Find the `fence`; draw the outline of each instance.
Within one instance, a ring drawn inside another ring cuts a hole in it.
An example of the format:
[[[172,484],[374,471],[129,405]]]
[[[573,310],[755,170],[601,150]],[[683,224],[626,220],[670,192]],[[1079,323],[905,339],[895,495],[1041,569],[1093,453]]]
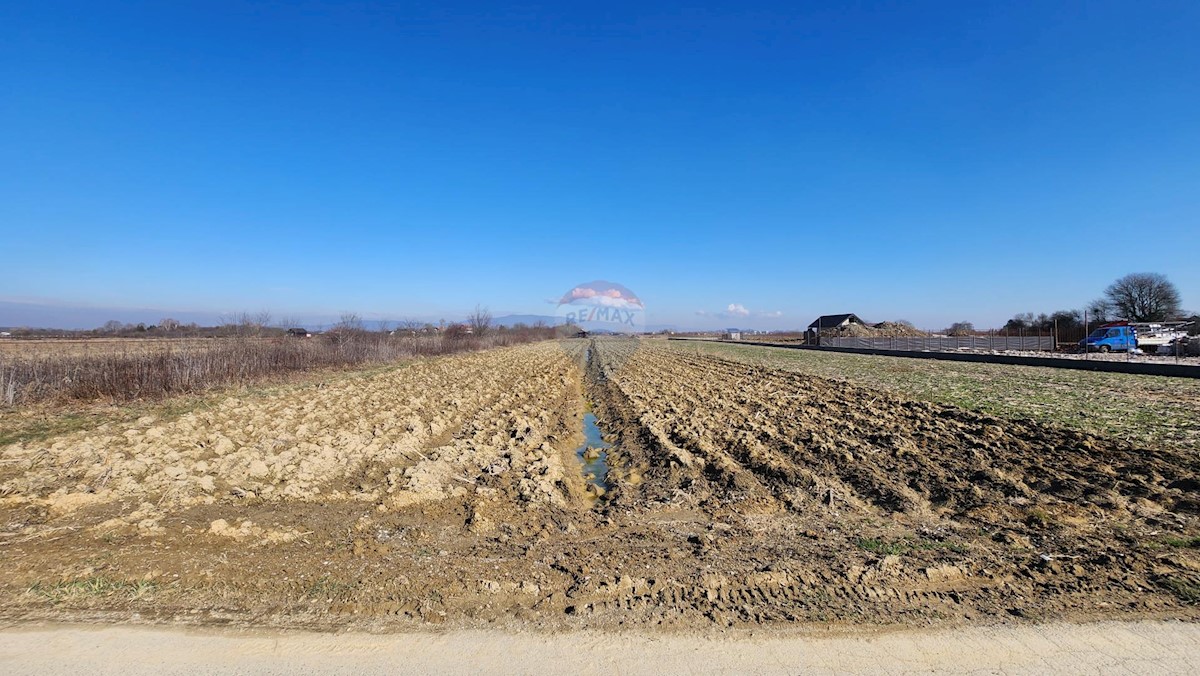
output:
[[[995,350],[1050,351],[1055,350],[1055,341],[1053,336],[964,336],[960,337],[940,336],[918,337],[820,337],[820,346],[856,349],[881,349],[911,351]]]
[[[914,351],[890,350],[881,348],[868,350],[827,346],[821,347],[800,343],[784,344],[741,340],[741,344],[780,349],[827,351],[855,354],[864,354],[908,358],[980,363],[988,363],[1044,367],[1117,373],[1195,378],[1200,379],[1200,367],[1178,363],[1093,360],[1038,356],[945,351]],[[711,339],[674,337],[669,340],[691,340],[715,342]]]

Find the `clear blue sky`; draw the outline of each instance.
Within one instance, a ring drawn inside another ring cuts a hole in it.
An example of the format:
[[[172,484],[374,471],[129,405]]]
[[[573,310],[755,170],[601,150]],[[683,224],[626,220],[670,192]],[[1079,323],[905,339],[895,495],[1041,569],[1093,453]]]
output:
[[[552,3],[504,8],[497,4],[330,2],[6,2],[0,5],[0,298],[108,306],[312,315],[350,310],[377,316],[456,316],[481,302],[498,313],[553,313],[547,302],[579,282],[607,278],[635,290],[646,303],[649,323],[802,327],[817,313],[853,311],[870,320],[906,318],[932,328],[963,318],[988,327],[1018,312],[1080,307],[1116,278],[1134,271],[1163,272],[1179,286],[1187,308],[1200,307],[1200,2],[1171,2],[825,3]],[[751,313],[721,316],[733,304]]]

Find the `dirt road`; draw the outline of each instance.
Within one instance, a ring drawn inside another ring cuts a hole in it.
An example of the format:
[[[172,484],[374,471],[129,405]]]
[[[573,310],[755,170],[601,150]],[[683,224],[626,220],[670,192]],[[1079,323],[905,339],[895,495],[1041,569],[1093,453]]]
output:
[[[85,676],[140,674],[348,674],[561,673],[584,674],[741,673],[773,674],[822,673],[906,674],[911,673],[1059,674],[1098,673],[1192,674],[1200,672],[1200,626],[1192,624],[1139,622],[894,632],[863,636],[803,636],[718,639],[654,635],[577,633],[557,634],[509,634],[491,631],[378,635],[206,631],[202,632],[128,627],[97,628],[60,626],[0,631],[0,671],[9,674],[79,674]]]

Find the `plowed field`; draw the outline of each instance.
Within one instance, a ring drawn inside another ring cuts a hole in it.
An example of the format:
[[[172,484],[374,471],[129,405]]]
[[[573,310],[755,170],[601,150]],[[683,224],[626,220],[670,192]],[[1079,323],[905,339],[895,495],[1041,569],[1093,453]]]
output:
[[[790,623],[921,624],[985,619],[1196,618],[1200,589],[1200,466],[1192,453],[1141,448],[1086,433],[992,417],[820,378],[672,350],[653,341],[600,339],[548,343],[424,361],[366,377],[237,400],[168,420],[146,418],[0,449],[0,546],[7,570],[0,583],[3,614],[10,618],[123,618],[284,626],[400,628],[432,624],[567,627],[783,627]],[[589,406],[609,440],[607,494],[597,500],[589,493],[575,453]]]

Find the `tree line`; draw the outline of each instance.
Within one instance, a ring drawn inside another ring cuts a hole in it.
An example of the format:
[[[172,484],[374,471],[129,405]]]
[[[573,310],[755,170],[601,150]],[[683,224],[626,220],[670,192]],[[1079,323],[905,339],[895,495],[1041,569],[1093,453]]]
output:
[[[1115,281],[1106,288],[1102,296],[1092,301],[1081,309],[1060,310],[1049,313],[1020,313],[1010,318],[1002,330],[1009,333],[1025,333],[1057,331],[1061,333],[1083,331],[1085,324],[1092,325],[1119,320],[1138,322],[1158,322],[1183,319],[1197,319],[1196,313],[1185,313],[1182,308],[1182,299],[1178,289],[1166,276],[1158,273],[1132,273]]]

